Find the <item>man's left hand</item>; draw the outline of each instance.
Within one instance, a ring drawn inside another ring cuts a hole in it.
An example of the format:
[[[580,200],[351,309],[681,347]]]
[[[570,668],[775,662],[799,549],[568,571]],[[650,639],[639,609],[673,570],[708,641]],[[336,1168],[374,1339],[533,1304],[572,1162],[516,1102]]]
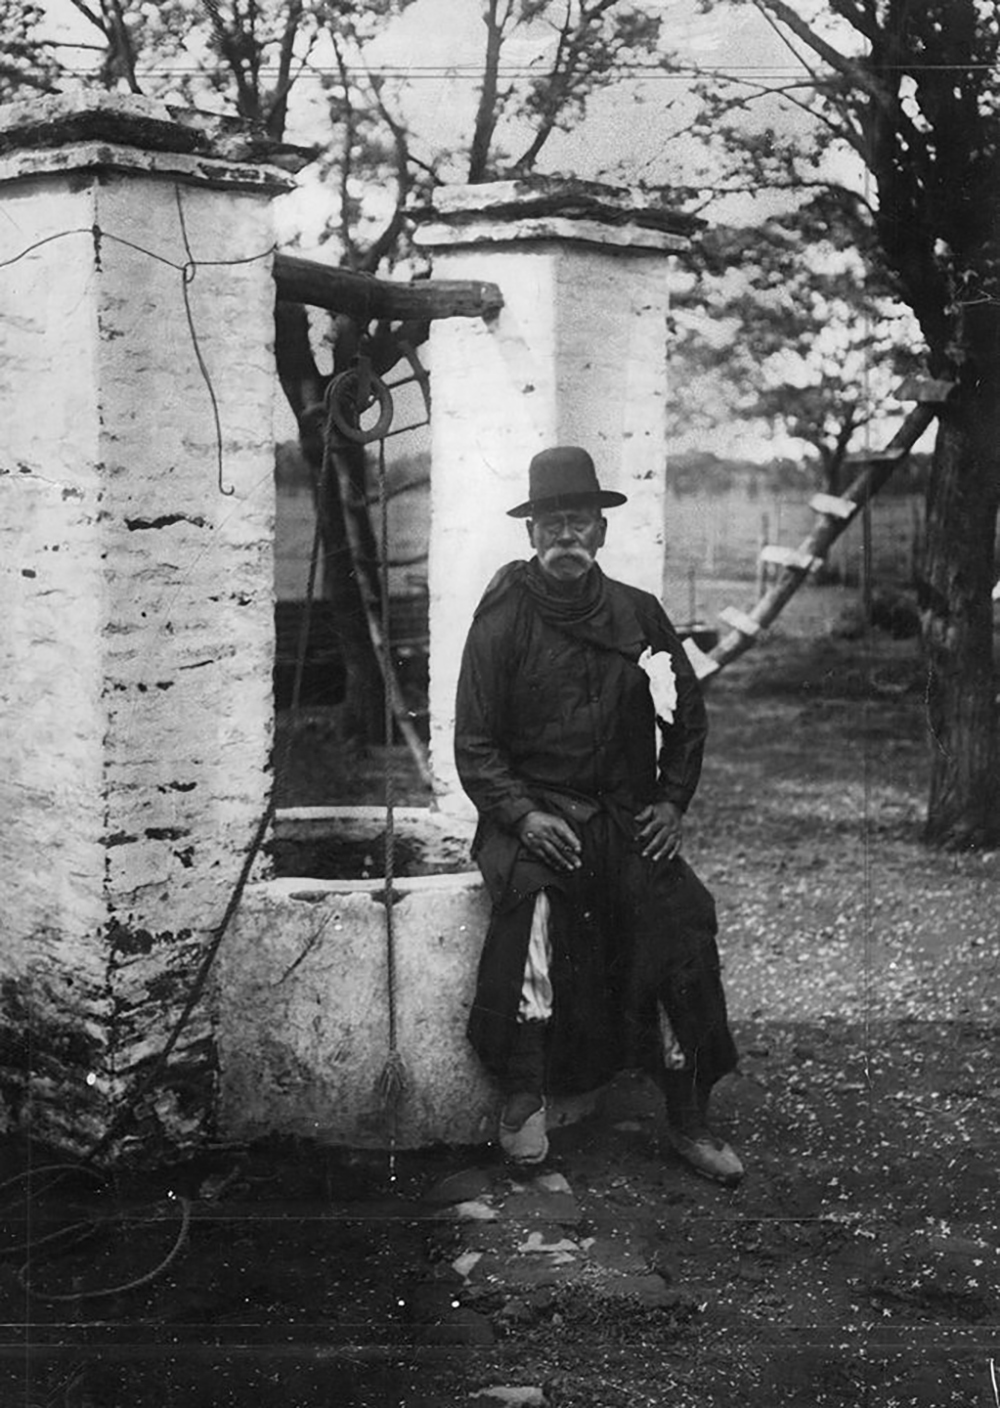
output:
[[[680,853],[682,838],[683,816],[679,808],[671,802],[661,801],[644,808],[636,817],[638,839],[643,845],[642,855],[655,863],[662,859],[672,859]]]

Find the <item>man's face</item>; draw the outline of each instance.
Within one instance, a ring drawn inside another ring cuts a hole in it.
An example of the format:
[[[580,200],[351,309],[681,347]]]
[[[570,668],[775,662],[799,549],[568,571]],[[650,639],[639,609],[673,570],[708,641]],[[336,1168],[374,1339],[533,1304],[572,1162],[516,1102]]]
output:
[[[607,522],[596,508],[584,506],[565,510],[542,513],[527,523],[529,536],[543,572],[557,582],[569,585],[580,580],[588,573],[605,539]]]

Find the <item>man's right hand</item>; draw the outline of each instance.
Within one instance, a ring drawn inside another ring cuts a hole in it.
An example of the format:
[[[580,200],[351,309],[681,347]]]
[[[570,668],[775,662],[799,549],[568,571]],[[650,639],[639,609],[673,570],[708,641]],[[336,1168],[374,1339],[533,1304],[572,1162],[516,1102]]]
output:
[[[566,821],[556,815],[537,810],[528,813],[518,822],[515,831],[520,841],[532,854],[558,871],[568,872],[578,869],[581,864],[580,856],[581,844],[575,833]]]

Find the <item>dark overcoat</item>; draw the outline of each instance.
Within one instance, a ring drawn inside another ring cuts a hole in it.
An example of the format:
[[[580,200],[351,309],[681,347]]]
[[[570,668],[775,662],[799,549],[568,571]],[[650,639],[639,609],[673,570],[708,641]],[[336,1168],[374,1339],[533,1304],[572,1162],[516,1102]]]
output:
[[[658,1054],[657,1001],[662,1003],[690,1062],[716,1078],[735,1063],[719,976],[715,913],[711,896],[683,860],[653,864],[641,858],[634,818],[647,804],[666,799],[685,811],[697,787],[708,723],[700,688],[677,633],[654,596],[597,574],[591,609],[575,619],[549,609],[538,564],[519,562],[500,570],[478,607],[465,647],[457,696],[455,750],[459,775],[480,816],[473,849],[493,901],[493,920],[486,936],[469,1034],[486,1066],[500,1076],[516,1018],[534,894],[544,886],[554,901],[552,1084],[564,1090],[591,1088],[627,1064],[656,1069]],[[570,875],[554,872],[521,846],[514,828],[528,812],[538,809],[558,814],[574,828],[583,845],[581,870]],[[646,650],[669,653],[678,692],[672,720],[656,720],[647,673],[637,663]]]

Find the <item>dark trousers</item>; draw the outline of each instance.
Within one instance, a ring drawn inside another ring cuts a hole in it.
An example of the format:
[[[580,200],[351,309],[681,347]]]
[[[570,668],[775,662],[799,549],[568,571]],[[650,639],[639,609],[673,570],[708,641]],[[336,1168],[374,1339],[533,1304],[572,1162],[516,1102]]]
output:
[[[548,870],[523,851],[517,856],[505,893],[495,905],[483,949],[467,1034],[482,1063],[503,1088],[510,1088],[508,1071],[517,1038],[517,1018],[536,893],[545,887],[551,899],[553,1015],[546,1034],[546,1089],[551,1093],[577,1093],[595,1088],[623,1069],[639,1067],[664,1083],[658,1004],[662,1004],[683,1053],[687,1075],[703,1091],[736,1066],[737,1054],[729,1029],[716,940],[717,924],[713,897],[683,859],[652,864],[603,812],[581,827],[582,867],[568,877]]]

